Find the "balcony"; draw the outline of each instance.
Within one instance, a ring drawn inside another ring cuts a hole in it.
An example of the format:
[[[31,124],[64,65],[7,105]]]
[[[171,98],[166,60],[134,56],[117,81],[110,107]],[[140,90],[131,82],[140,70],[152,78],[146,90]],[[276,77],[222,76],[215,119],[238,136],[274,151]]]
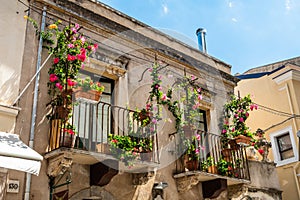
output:
[[[244,183],[249,183],[250,181],[249,169],[246,154],[245,146],[236,144],[234,140],[230,142],[230,146],[226,148],[222,147],[221,137],[217,135],[198,130],[193,133],[197,136],[195,140],[192,140],[196,148],[195,150],[197,153],[197,158],[193,161],[189,160],[190,155],[185,154],[178,160],[176,172],[173,177],[176,179],[179,192],[183,192],[189,190],[192,186],[202,182],[202,186],[207,185],[205,184],[216,180],[220,180],[224,183],[225,179],[225,185],[232,185]]]
[[[45,157],[49,159],[53,159],[62,155],[63,154],[72,157],[72,162],[90,165],[109,160],[114,162],[119,161],[110,151],[109,133],[115,136],[129,136],[138,134],[144,136],[136,140],[142,140],[146,138],[152,145],[152,152],[145,153],[141,153],[141,158],[134,160],[133,167],[128,167],[124,165],[124,162],[118,162],[118,168],[121,168],[126,171],[142,171],[146,169],[152,169],[158,166],[159,161],[158,150],[158,139],[156,134],[150,135],[147,131],[147,127],[143,126],[140,121],[134,119],[133,115],[135,111],[113,105],[103,102],[88,101],[87,99],[79,98],[72,109],[72,118],[66,122],[61,119],[54,119],[50,121],[49,147]],[[72,134],[72,131],[67,130],[68,124],[76,128],[76,134]],[[148,159],[142,159],[146,157]]]

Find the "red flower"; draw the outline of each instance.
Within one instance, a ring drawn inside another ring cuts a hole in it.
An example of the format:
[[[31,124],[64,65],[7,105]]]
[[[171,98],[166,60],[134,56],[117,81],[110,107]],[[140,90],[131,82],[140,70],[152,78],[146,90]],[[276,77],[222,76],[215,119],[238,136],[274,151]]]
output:
[[[239,119],[240,122],[244,122],[244,120],[241,116]]]
[[[76,58],[76,56],[73,56],[69,54],[67,56],[67,60],[70,61],[74,61]]]
[[[86,57],[86,55],[84,54],[79,54],[75,57],[77,57],[77,59],[83,62],[85,61]]]
[[[55,74],[54,74],[50,74],[49,76],[49,80],[50,82],[54,82],[59,79],[58,78]]]
[[[56,64],[59,62],[59,58],[56,57],[56,59],[55,57],[53,61],[55,65]]]
[[[112,143],[118,143],[118,140],[114,139],[113,141],[112,139]]]
[[[258,149],[258,151],[262,156],[264,154],[264,150],[262,149]]]
[[[70,86],[71,87],[76,85],[77,83],[77,82],[70,79],[67,79],[68,86]]]

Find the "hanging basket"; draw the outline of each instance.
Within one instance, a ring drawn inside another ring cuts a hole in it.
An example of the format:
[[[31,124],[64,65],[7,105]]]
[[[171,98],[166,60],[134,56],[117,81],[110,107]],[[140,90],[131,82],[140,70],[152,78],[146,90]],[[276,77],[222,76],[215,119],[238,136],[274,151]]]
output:
[[[102,92],[94,90],[84,91],[83,91],[81,87],[77,87],[79,88],[74,89],[75,97],[76,99],[81,98],[87,99],[91,100],[96,101],[98,102],[100,99]]]

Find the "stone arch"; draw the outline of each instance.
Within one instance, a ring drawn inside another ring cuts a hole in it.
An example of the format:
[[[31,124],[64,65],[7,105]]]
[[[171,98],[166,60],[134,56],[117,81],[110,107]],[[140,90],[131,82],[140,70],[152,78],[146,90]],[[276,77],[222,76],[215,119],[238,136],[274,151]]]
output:
[[[110,192],[106,191],[104,187],[96,186],[91,186],[91,187],[84,189],[76,193],[69,198],[69,200],[86,200],[90,199],[97,200],[101,200],[105,199],[114,200],[116,199]]]

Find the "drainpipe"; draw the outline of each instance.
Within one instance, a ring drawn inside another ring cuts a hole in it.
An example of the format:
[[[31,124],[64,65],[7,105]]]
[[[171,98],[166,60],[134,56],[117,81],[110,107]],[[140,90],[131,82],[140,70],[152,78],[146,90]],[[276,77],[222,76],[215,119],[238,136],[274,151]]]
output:
[[[30,136],[29,143],[29,147],[33,149],[34,141],[35,127],[37,108],[38,93],[39,83],[40,73],[38,73],[35,81],[34,94],[32,110],[31,121]],[[26,174],[26,178],[25,193],[24,200],[29,200],[30,198],[29,194],[30,196],[31,178],[31,174],[29,173]],[[36,71],[39,71],[41,66],[41,60],[42,46],[43,40],[41,36],[39,40],[38,52],[38,56],[37,60]],[[40,30],[43,31],[44,31],[45,27],[46,9],[44,6],[42,16],[42,21]]]

